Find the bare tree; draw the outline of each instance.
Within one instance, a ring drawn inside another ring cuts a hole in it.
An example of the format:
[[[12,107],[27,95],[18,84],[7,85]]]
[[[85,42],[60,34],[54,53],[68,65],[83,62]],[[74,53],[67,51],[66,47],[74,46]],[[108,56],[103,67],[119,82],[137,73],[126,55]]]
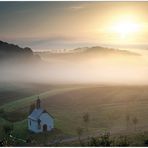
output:
[[[87,133],[88,131],[88,126],[90,119],[90,117],[88,113],[85,113],[83,116],[83,120],[85,124],[86,128]]]
[[[89,141],[89,134],[88,125],[90,121],[90,117],[88,113],[85,113],[83,116],[83,121],[84,121],[87,134],[88,138],[88,143]]]
[[[126,116],[126,125],[128,131],[129,126],[130,116],[128,113]]]
[[[83,133],[83,128],[79,127],[78,127],[76,131],[77,131],[79,142],[82,147],[83,145],[81,138],[81,137]]]
[[[138,120],[137,117],[134,117],[133,120],[132,120],[135,127],[135,130],[136,132]]]

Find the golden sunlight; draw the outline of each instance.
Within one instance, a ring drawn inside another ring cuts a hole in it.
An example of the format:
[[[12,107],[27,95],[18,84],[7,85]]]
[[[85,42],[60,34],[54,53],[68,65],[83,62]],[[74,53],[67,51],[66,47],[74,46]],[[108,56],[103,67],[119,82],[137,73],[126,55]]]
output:
[[[134,36],[134,33],[139,32],[140,28],[140,25],[137,23],[129,21],[122,21],[120,22],[115,25],[114,24],[113,31],[117,33],[118,33],[120,37],[124,39],[128,37],[129,35],[132,36],[130,35]]]
[[[115,29],[117,33],[118,32],[122,38],[124,38],[130,34],[134,34],[132,33],[140,31],[139,30],[139,25],[135,23],[129,22],[121,22],[118,24],[117,25]]]

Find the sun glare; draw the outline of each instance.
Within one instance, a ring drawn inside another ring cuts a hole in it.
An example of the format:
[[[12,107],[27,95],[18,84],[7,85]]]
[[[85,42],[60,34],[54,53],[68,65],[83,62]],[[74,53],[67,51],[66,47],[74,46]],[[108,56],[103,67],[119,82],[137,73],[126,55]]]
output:
[[[139,26],[137,23],[129,22],[124,21],[126,22],[121,22],[117,23],[114,27],[114,32],[118,33],[119,34],[121,38],[125,38],[129,36],[130,35],[135,35],[133,34],[139,31]]]

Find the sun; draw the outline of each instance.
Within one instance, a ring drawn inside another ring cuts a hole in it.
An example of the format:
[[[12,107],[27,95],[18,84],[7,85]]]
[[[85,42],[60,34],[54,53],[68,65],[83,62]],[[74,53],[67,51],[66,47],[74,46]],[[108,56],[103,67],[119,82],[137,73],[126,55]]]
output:
[[[128,21],[122,21],[114,25],[113,29],[114,31],[115,32],[119,34],[121,38],[125,38],[129,36],[134,35],[134,33],[138,32],[139,30],[139,25],[136,23]]]

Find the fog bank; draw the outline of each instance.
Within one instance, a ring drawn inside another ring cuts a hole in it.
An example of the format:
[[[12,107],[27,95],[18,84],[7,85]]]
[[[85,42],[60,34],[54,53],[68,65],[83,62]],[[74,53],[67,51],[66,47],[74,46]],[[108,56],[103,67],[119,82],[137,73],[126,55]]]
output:
[[[87,83],[98,84],[109,84],[113,85],[117,84],[132,85],[148,85],[148,63],[140,56],[136,56],[118,55],[120,54],[115,55],[111,54],[107,55],[101,55],[93,54],[85,56],[80,56],[76,54],[63,54],[59,56],[59,54],[51,54],[47,56],[40,55],[43,62],[33,62],[25,63],[27,62],[21,63],[18,62],[14,63],[8,63],[10,62],[0,64],[0,82],[14,82],[12,83],[19,82],[39,83],[56,84],[83,84]]]

